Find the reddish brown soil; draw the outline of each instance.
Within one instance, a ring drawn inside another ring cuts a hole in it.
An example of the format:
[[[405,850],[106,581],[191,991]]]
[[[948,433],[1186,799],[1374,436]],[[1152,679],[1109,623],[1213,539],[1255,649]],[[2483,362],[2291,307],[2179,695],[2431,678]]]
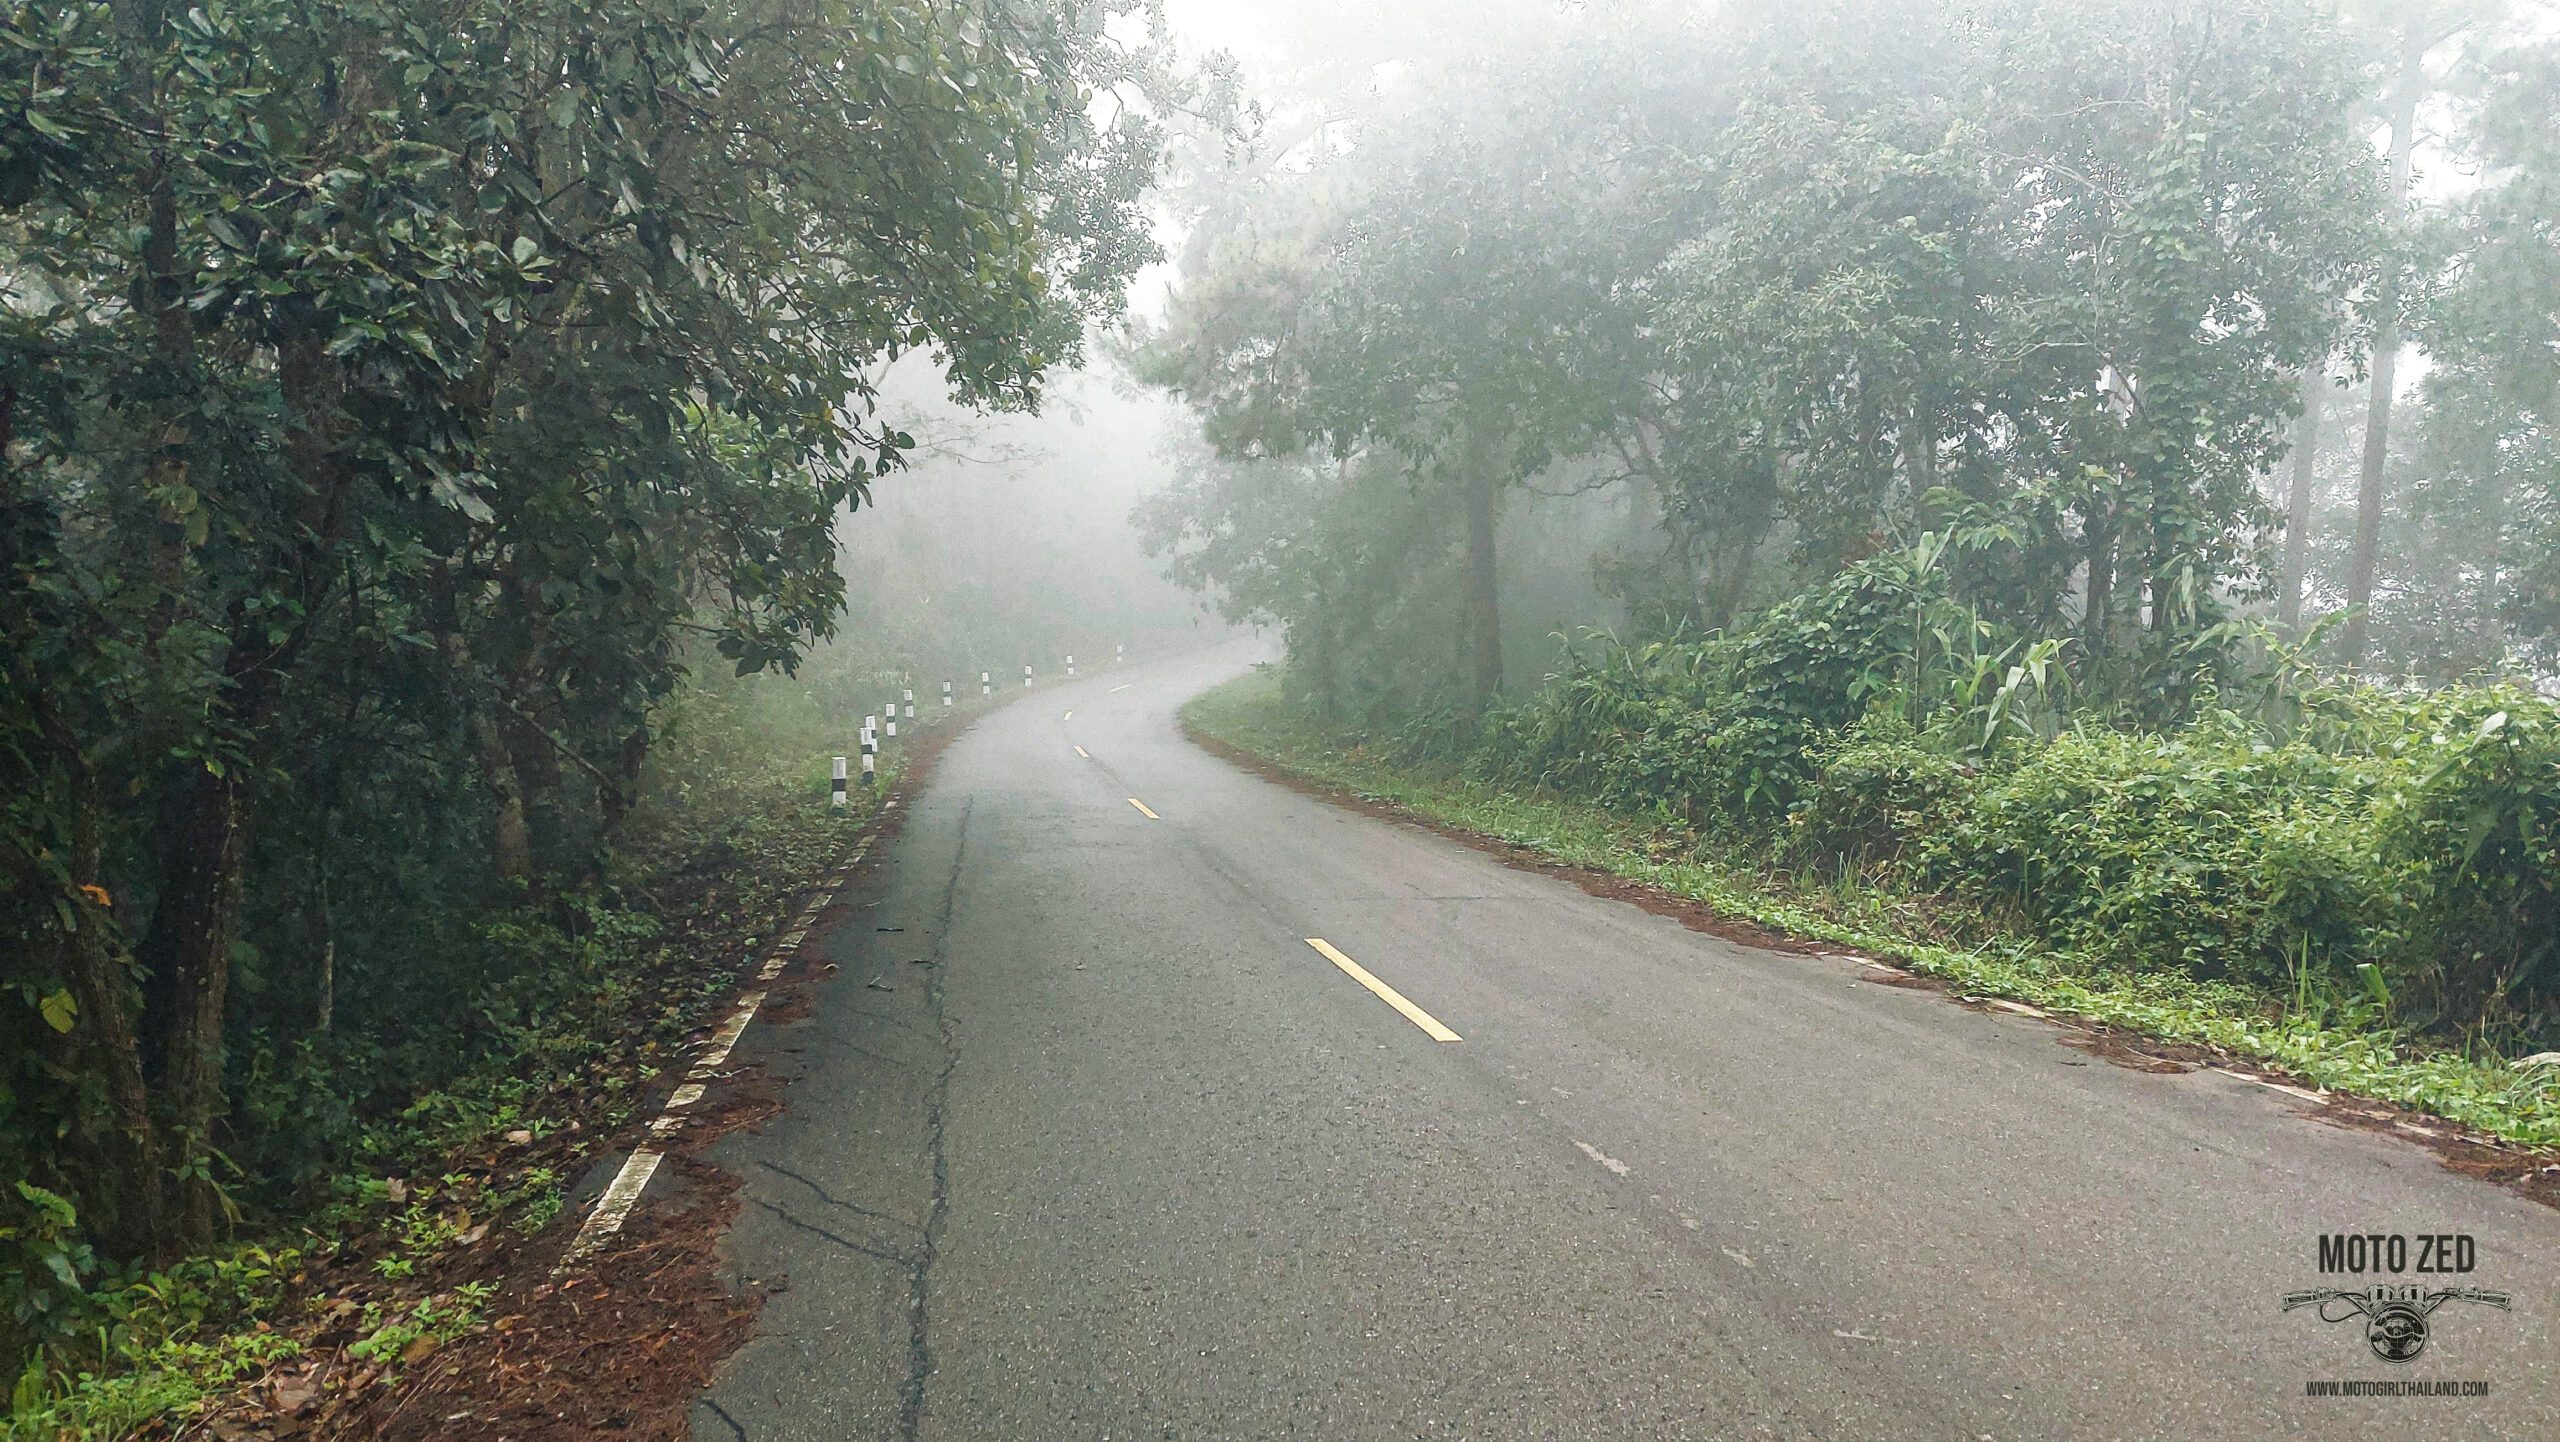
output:
[[[785,1283],[735,1294],[722,1282],[716,1249],[738,1209],[736,1179],[701,1159],[711,1141],[740,1128],[753,1129],[783,1109],[778,1087],[750,1064],[714,1084],[688,1125],[668,1139],[658,1182],[605,1252],[564,1279],[553,1272],[585,1213],[571,1207],[534,1239],[485,1223],[421,1268],[420,1276],[394,1290],[371,1275],[371,1259],[394,1249],[387,1237],[358,1237],[299,1276],[285,1310],[308,1318],[289,1327],[304,1344],[303,1356],[234,1390],[178,1435],[189,1438],[386,1442],[484,1438],[531,1442],[690,1438],[690,1409],[721,1363],[750,1336],[764,1296]],[[495,1286],[478,1311],[488,1320],[442,1347],[416,1343],[399,1359],[368,1363],[351,1356],[362,1300],[446,1294],[469,1282]],[[480,1156],[451,1158],[449,1170],[516,1174],[542,1163],[573,1177],[602,1155],[608,1163],[637,1143],[677,1077],[671,1068],[609,1154],[581,1151],[581,1136],[563,1132]],[[895,836],[940,751],[973,720],[974,707],[918,736],[893,797],[866,829],[874,859]],[[833,971],[810,946],[769,986],[758,1024],[803,1018],[815,1008],[810,983]],[[840,905],[821,914],[809,933],[814,939],[857,913]]]

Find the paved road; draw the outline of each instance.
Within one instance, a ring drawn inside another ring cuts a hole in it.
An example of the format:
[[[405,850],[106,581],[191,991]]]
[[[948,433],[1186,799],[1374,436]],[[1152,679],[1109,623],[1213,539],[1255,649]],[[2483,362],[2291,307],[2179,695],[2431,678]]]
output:
[[[1174,709],[1254,654],[1233,648],[1091,676],[992,713],[950,749],[830,956],[844,964],[811,1021],[756,1029],[748,1049],[795,1075],[786,1116],[713,1152],[746,1179],[748,1204],[730,1241],[740,1285],[776,1286],[756,1337],[695,1411],[700,1439],[1739,1438],[2560,1437],[2553,1306],[2560,1303],[2560,1215],[2445,1172],[2415,1146],[2301,1120],[2282,1096],[2211,1072],[2158,1076],[2091,1062],[2043,1025],[1865,981],[1856,965],[1744,949],[1400,825],[1342,812],[1236,771],[1180,739]],[[2282,1293],[2324,1282],[2314,1254],[2323,1230],[2476,1237],[2474,1284],[2514,1292],[2514,1312],[2450,1303],[2417,1364],[2379,1363],[2356,1326],[2278,1310]],[[2310,1381],[2487,1381],[2485,1398],[2307,1398]],[[1464,1039],[1440,1042],[1307,944],[1319,936]]]

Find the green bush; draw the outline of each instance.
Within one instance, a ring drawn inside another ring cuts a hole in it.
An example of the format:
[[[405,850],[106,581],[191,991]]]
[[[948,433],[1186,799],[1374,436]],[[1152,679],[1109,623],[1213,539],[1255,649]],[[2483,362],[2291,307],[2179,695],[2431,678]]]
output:
[[[2297,743],[2277,748],[2217,719],[2174,735],[2126,734],[2096,729],[2066,733],[1972,787],[1967,804],[1917,839],[1923,873],[1939,883],[2011,905],[2048,941],[2128,971],[2177,968],[2195,975],[2266,983],[2286,979],[2306,943],[2319,966],[2352,968],[2384,906],[2366,820],[2371,768]]]
[[[1882,863],[1899,873],[1914,849],[1958,822],[1971,804],[1978,770],[1921,734],[1900,713],[1888,710],[1855,723],[1812,751],[1812,778],[1791,814],[1783,854],[1791,863],[1814,868]]]
[[[1614,651],[1597,667],[1572,661],[1557,682],[1490,720],[1469,772],[1483,780],[1546,785],[1629,809],[1661,811],[1739,835],[1766,836],[1786,817],[1813,776],[1812,748],[1858,719],[1907,672],[1911,647],[1924,619],[1945,623],[1944,577],[1925,556],[1894,552],[1850,567],[1829,585],[1773,606],[1735,634]]]
[[[2402,971],[2436,1009],[2502,1030],[2545,1037],[2560,1029],[2560,705],[2517,686],[2447,689],[2402,708],[2407,732],[2397,750],[2399,776],[2380,798],[2375,817],[2377,847],[2398,904],[2397,932],[2386,943]]]
[[[1464,771],[1477,782],[1544,789],[1686,824],[1725,849],[1754,850],[1798,871],[1859,870],[1900,889],[1962,895],[2018,935],[2116,972],[2171,972],[2288,992],[2298,1004],[2347,994],[2378,1003],[2391,1024],[2512,1042],[2560,1032],[2560,718],[2553,701],[2514,684],[2455,687],[2417,697],[2338,683],[2291,690],[2292,672],[2259,683],[2273,694],[2228,711],[2211,692],[2193,720],[2137,731],[2104,710],[2061,710],[2069,678],[2028,688],[2010,657],[2049,662],[2060,647],[1995,635],[1942,603],[1910,556],[1854,566],[1831,586],[1770,609],[1733,636],[1610,651],[1491,718]],[[1933,643],[1914,652],[1912,637],[1925,621]]]

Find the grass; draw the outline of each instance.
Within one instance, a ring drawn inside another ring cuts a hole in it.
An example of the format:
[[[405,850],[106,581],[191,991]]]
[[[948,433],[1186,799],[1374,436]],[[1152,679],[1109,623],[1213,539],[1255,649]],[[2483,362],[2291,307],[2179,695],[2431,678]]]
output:
[[[1967,910],[1947,897],[1895,893],[1851,879],[1800,880],[1751,855],[1725,855],[1679,826],[1554,794],[1520,794],[1439,769],[1404,764],[1359,744],[1286,702],[1277,675],[1264,671],[1210,691],[1185,706],[1189,728],[1315,782],[1401,807],[1427,820],[1526,847],[1554,860],[1628,879],[1777,931],[1890,959],[1945,982],[1962,995],[2008,999],[2176,1043],[2204,1046],[2272,1065],[2311,1086],[2385,1101],[2444,1118],[2471,1132],[2530,1147],[2560,1146],[2560,1067],[2489,1064],[2404,1036],[2387,1025],[2378,1008],[2349,1003],[2305,1007],[2246,986],[2166,971],[2127,972],[1980,927],[1945,925],[1947,913]],[[1951,930],[1982,939],[1953,945]]]
[[[179,1430],[233,1390],[305,1354],[307,1339],[327,1325],[354,1329],[358,1386],[398,1386],[407,1358],[478,1325],[485,1286],[440,1286],[437,1275],[495,1228],[529,1239],[562,1214],[568,1181],[613,1143],[690,1032],[721,1011],[806,889],[870,820],[907,765],[905,745],[884,749],[878,787],[851,786],[848,808],[830,805],[829,756],[850,749],[843,720],[801,681],[762,677],[704,687],[681,702],[652,761],[648,795],[624,832],[609,882],[630,904],[589,909],[587,930],[572,943],[542,925],[492,917],[484,938],[545,986],[524,996],[519,1017],[498,1023],[475,1061],[367,1127],[358,1151],[306,1209],[249,1216],[244,1237],[156,1270],[97,1277],[75,1299],[85,1324],[24,1363],[0,1415],[3,1442],[86,1442]]]

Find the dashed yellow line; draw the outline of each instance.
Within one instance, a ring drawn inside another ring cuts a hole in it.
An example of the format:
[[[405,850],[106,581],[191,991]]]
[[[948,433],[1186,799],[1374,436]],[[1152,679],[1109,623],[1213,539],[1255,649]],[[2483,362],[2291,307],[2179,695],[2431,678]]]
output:
[[[1127,798],[1129,803],[1149,819],[1162,819],[1136,797]]]
[[[1322,938],[1305,938],[1308,944],[1330,960],[1340,969],[1399,1012],[1438,1042],[1459,1042],[1460,1036]]]

